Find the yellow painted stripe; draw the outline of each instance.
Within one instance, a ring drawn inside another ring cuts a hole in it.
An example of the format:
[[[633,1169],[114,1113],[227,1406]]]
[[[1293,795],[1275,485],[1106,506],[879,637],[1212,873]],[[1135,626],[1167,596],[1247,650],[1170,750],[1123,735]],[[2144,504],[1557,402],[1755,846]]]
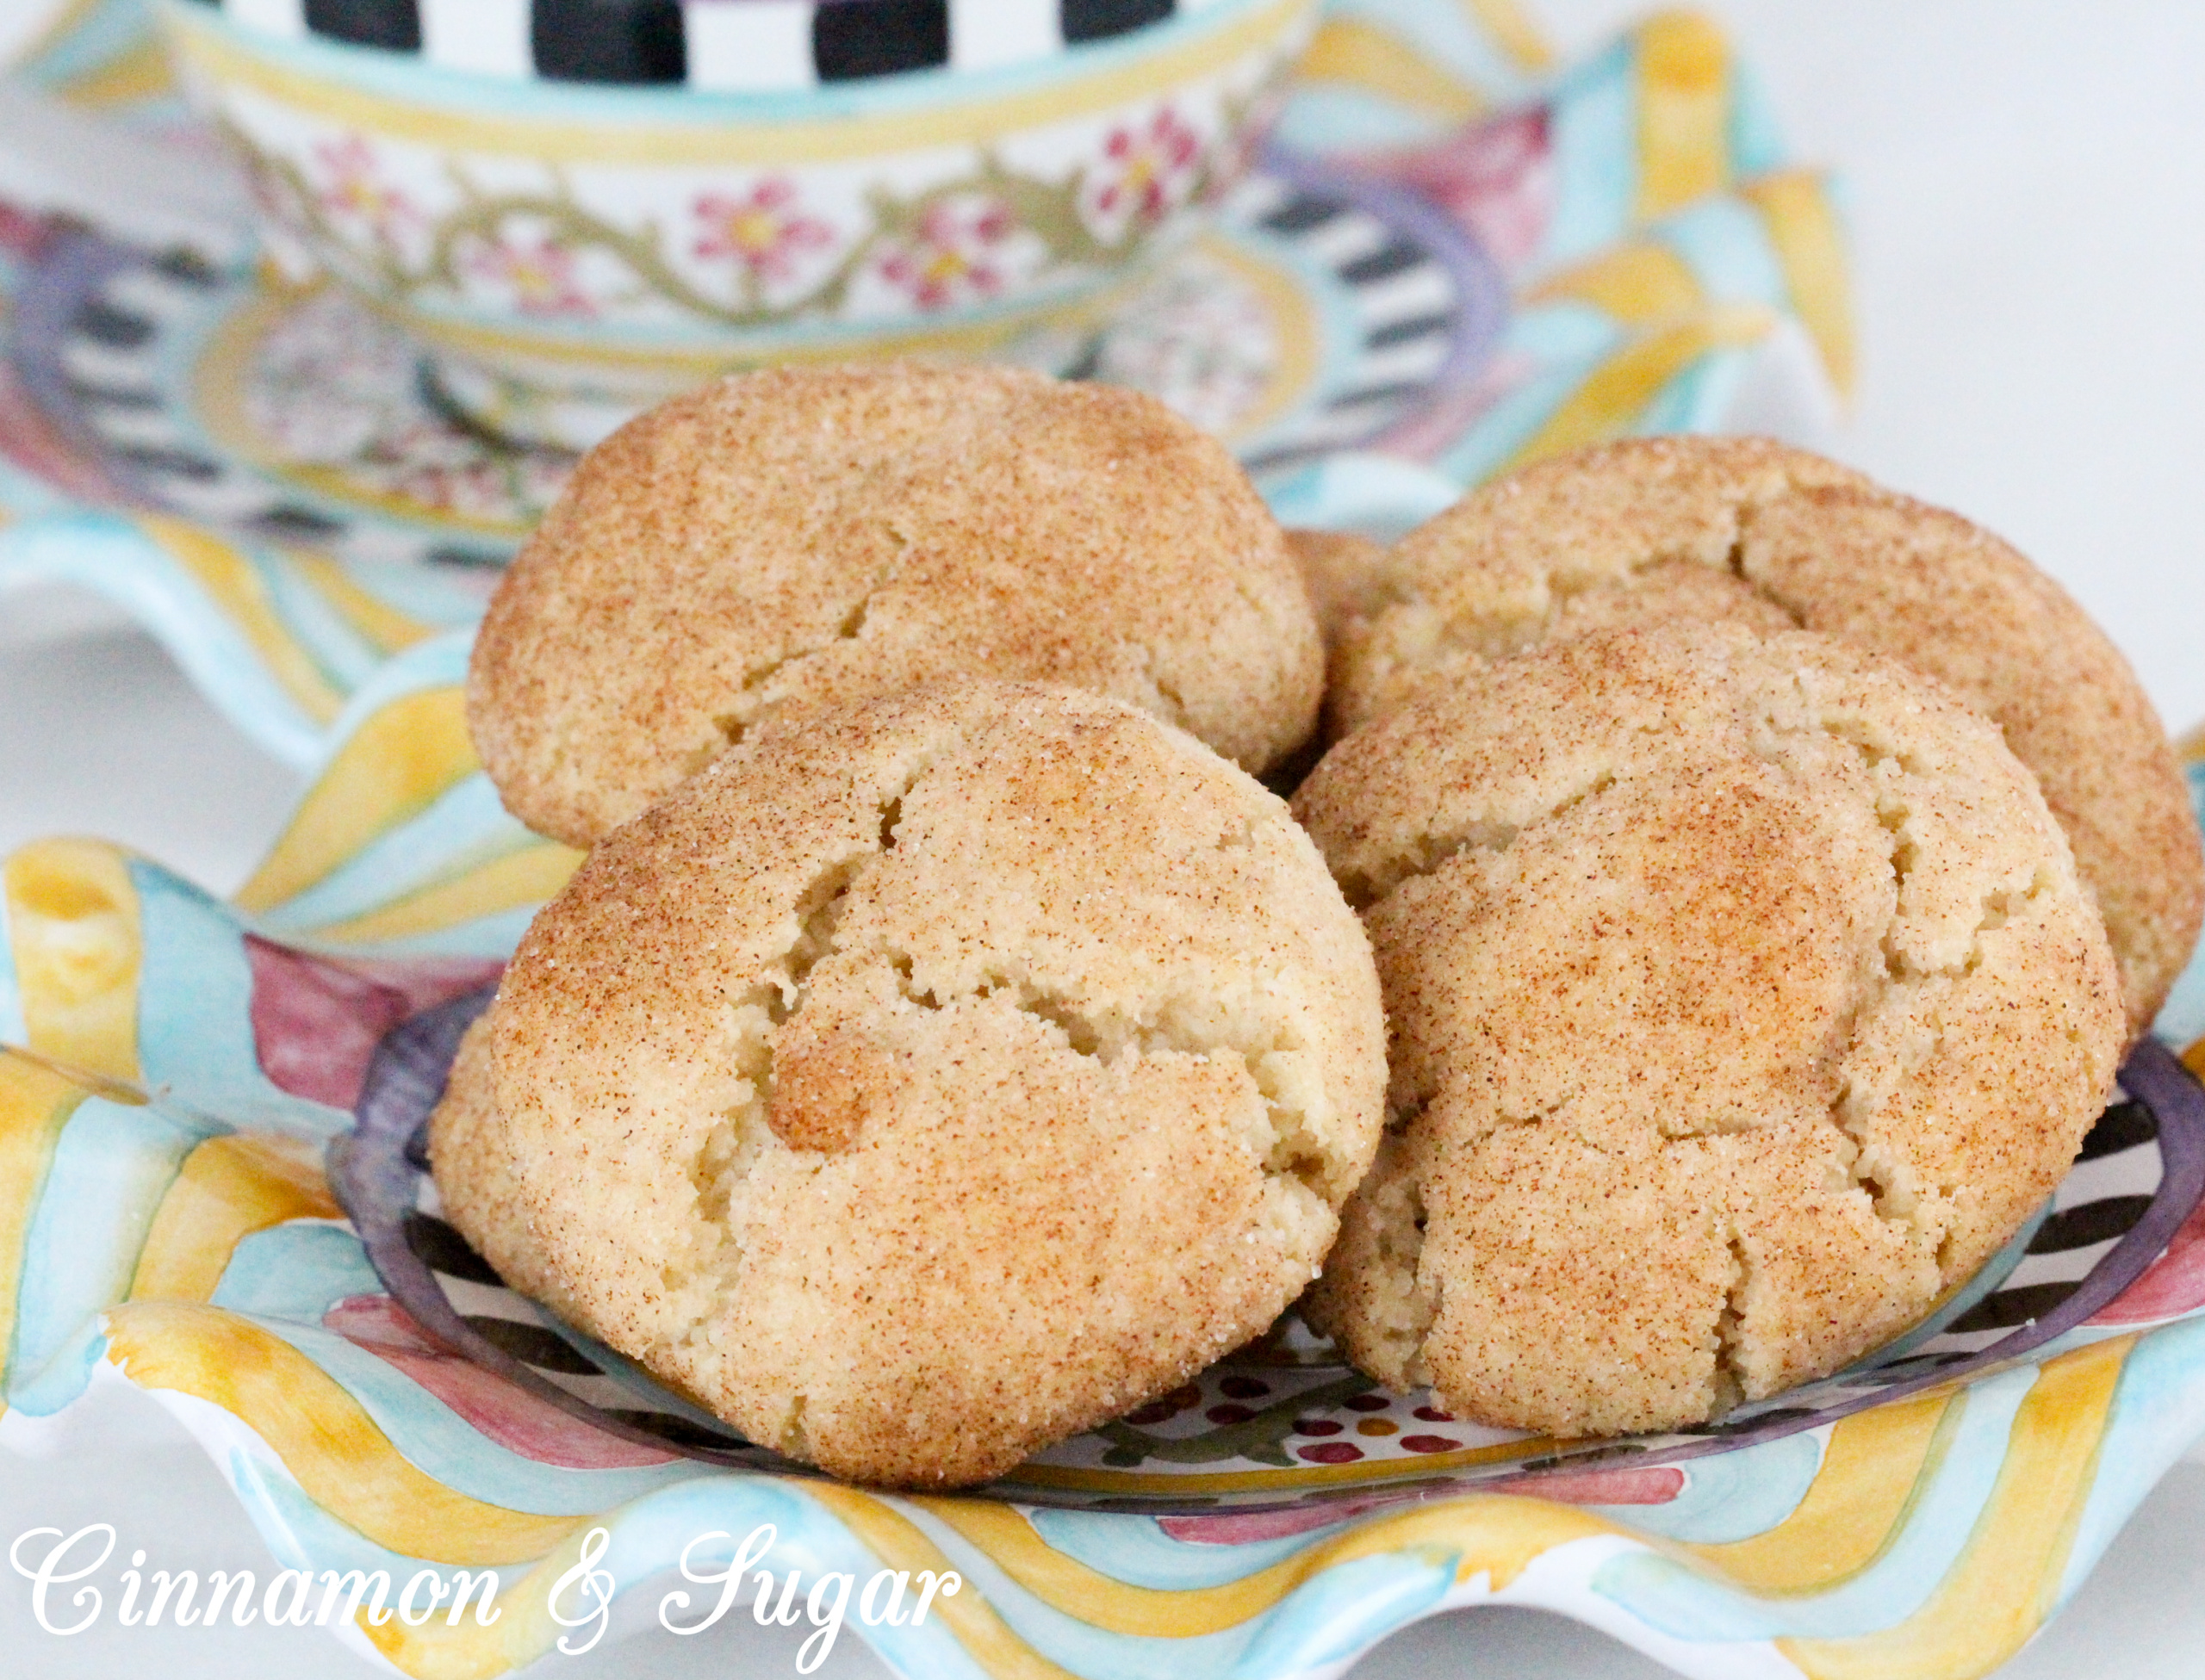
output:
[[[1158,1637],[1193,1637],[1235,1627],[1273,1606],[1309,1573],[1304,1553],[1221,1586],[1178,1590],[1139,1587],[1115,1579],[1047,1547],[1026,1515],[1014,1507],[972,1501],[932,1499],[918,1502],[932,1515],[980,1549],[1022,1588],[1043,1602],[1106,1632]]]
[[[1781,266],[1792,306],[1817,346],[1838,394],[1849,399],[1856,387],[1857,367],[1849,266],[1843,232],[1823,178],[1811,171],[1785,171],[1747,183],[1738,190],[1760,213]]]
[[[65,1125],[88,1092],[58,1071],[0,1049],[0,1377],[7,1372],[24,1261],[24,1249],[37,1201],[56,1143]]]
[[[259,574],[244,555],[210,532],[179,519],[157,514],[139,514],[134,522],[192,574],[254,648],[280,686],[316,722],[328,722],[340,711],[344,697],[284,625]]]
[[[314,930],[316,939],[340,945],[374,945],[442,931],[466,922],[544,902],[561,889],[582,859],[583,853],[543,840],[507,855],[452,881],[424,890],[366,915]]]
[[[185,7],[165,8],[165,20],[188,63],[219,84],[245,87],[344,127],[417,141],[438,150],[525,156],[550,162],[609,167],[778,164],[860,159],[917,148],[980,142],[1026,127],[1097,115],[1215,73],[1283,44],[1309,12],[1308,0],[1278,0],[1202,31],[1166,51],[1079,77],[993,97],[893,112],[775,121],[699,121],[681,123],[543,120],[393,99],[292,67],[241,46],[217,24],[187,15]]]
[[[381,1655],[413,1680],[494,1680],[550,1652],[560,1637],[568,1637],[578,1646],[589,1639],[590,1628],[568,1634],[549,1615],[549,1596],[561,1577],[579,1560],[590,1524],[585,1523],[511,1587],[501,1579],[497,1602],[500,1613],[489,1627],[482,1627],[471,1607],[456,1628],[440,1614],[420,1627],[407,1627],[394,1615],[381,1627],[370,1624],[365,1606],[355,1618],[356,1625]],[[569,1615],[588,1602],[571,1591],[562,1604]]]
[[[1585,263],[1556,274],[1528,291],[1525,301],[1532,305],[1565,300],[1589,303],[1626,324],[1642,325],[1690,313],[1705,303],[1704,290],[1691,268],[1668,247],[1650,241],[1624,244]]]
[[[1036,1651],[1011,1630],[972,1583],[966,1583],[954,1596],[936,1598],[929,1615],[939,1617],[979,1668],[993,1680],[1077,1680]],[[822,1484],[806,1484],[804,1491],[829,1510],[891,1570],[945,1572],[953,1566],[939,1547],[908,1518],[879,1498],[854,1489]]]
[[[0,871],[0,890],[4,891],[9,935],[29,1048],[65,1064],[130,1082],[140,1078],[136,1026],[143,952],[140,906],[125,853],[103,842],[64,839],[36,843],[14,853]]]
[[[1399,1552],[1458,1555],[1457,1578],[1489,1572],[1494,1590],[1504,1588],[1539,1554],[1564,1541],[1624,1531],[1575,1507],[1515,1496],[1474,1494],[1370,1522],[1242,1579],[1208,1588],[1173,1590],[1132,1586],[1057,1553],[1040,1538],[1026,1516],[1011,1507],[946,1498],[915,1502],[978,1547],[1023,1589],[1044,1603],[1103,1631],[1151,1637],[1189,1638],[1221,1632],[1263,1615],[1319,1572],[1358,1559]]]
[[[237,1134],[205,1141],[190,1152],[157,1211],[141,1253],[129,1294],[134,1300],[203,1301],[210,1298],[239,1243],[252,1234],[296,1218],[336,1219],[344,1217],[321,1173],[319,1151],[299,1141],[277,1137]]]
[[[463,691],[456,686],[421,691],[396,699],[366,718],[347,740],[306,797],[266,860],[235,896],[239,907],[257,914],[289,901],[357,854],[370,841],[417,815],[479,768],[465,722]]]
[[[436,635],[439,629],[388,605],[355,581],[332,556],[295,551],[290,557],[299,570],[362,637],[385,654],[394,654]]]
[[[1651,333],[1631,343],[1593,373],[1548,419],[1508,463],[1510,468],[1622,434],[1662,387],[1700,356],[1717,348],[1750,343],[1767,334],[1777,318],[1760,305],[1725,305],[1711,307],[1698,318]]]
[[[1954,1680],[1988,1674],[2019,1650],[2052,1611],[2088,1491],[2121,1367],[2134,1337],[2121,1337],[2077,1350],[2046,1364],[2016,1416],[1997,1480],[1964,1553],[1926,1604],[1912,1616],[1888,1629],[1848,1640],[1779,1640],[1777,1647],[1813,1680]]]
[[[407,1461],[357,1401],[309,1359],[272,1334],[219,1308],[183,1303],[146,1302],[113,1306],[106,1315],[110,1360],[141,1387],[189,1393],[234,1414],[266,1443],[314,1503],[378,1545],[429,1561],[469,1567],[512,1564],[540,1559],[588,1520],[513,1511],[460,1495]]]
[[[1398,1479],[1405,1471],[1400,1460],[1332,1465],[1300,1465],[1283,1469],[1215,1473],[1135,1472],[1032,1464],[1019,1466],[1015,1480],[1039,1486],[1090,1491],[1137,1494],[1202,1494],[1237,1492],[1316,1485],[1351,1485]],[[1550,1438],[1537,1437],[1418,1457],[1413,1467],[1424,1472],[1539,1456],[1552,1451],[1557,1443]]]
[[[568,338],[478,325],[363,300],[419,340],[463,356],[498,362],[511,369],[539,369],[554,378],[572,369],[617,369],[640,379],[693,383],[710,375],[757,366],[846,362],[860,350],[866,359],[904,357],[978,358],[989,356],[1042,322],[1070,332],[1091,327],[1118,313],[1129,295],[1153,270],[1135,263],[1118,282],[1069,302],[1049,301],[966,325],[919,327],[904,333],[868,336],[860,348],[842,340],[776,345],[745,351],[724,345],[693,349],[622,345],[602,338]],[[357,489],[345,493],[364,500]]]
[[[1834,1426],[1822,1464],[1806,1496],[1789,1516],[1763,1534],[1728,1544],[1688,1545],[1684,1549],[1742,1587],[1763,1596],[1826,1591],[1874,1564],[1897,1536],[1943,1456],[1962,1409],[1948,1389],[1884,1405],[1842,1420]]]
[[[1307,397],[1317,381],[1322,359],[1322,326],[1312,294],[1283,269],[1229,241],[1206,235],[1202,242],[1205,252],[1234,274],[1260,296],[1273,324],[1275,362],[1264,389],[1235,422],[1226,439],[1230,442],[1258,435]]]
[[[1729,50],[1722,34],[1711,22],[1693,12],[1667,12],[1648,20],[1637,31],[1638,96],[1638,217],[1648,220],[1722,188],[1729,179]]]
[[[1534,72],[1552,67],[1556,57],[1551,46],[1514,0],[1467,0],[1467,9],[1474,22],[1522,69]]]
[[[1461,81],[1424,52],[1390,31],[1361,18],[1332,17],[1322,23],[1295,71],[1297,81],[1322,81],[1347,84],[1452,124],[1470,121],[1487,108],[1488,101],[1479,90]]]
[[[61,84],[57,91],[69,102],[96,111],[158,97],[175,90],[171,65],[158,42],[147,40],[107,62]]]

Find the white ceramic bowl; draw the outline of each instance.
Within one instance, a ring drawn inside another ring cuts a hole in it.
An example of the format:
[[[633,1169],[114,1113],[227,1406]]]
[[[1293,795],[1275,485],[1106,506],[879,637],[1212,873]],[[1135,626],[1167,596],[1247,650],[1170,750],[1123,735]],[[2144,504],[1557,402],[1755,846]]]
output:
[[[1309,31],[1316,0],[162,0],[160,16],[193,98],[237,143],[273,230],[423,341],[444,393],[485,425],[530,440],[587,446],[634,409],[723,369],[792,359],[902,352],[1068,360],[1089,321],[1151,262],[1186,239],[1243,165],[1252,123]],[[314,33],[333,15],[352,40]]]

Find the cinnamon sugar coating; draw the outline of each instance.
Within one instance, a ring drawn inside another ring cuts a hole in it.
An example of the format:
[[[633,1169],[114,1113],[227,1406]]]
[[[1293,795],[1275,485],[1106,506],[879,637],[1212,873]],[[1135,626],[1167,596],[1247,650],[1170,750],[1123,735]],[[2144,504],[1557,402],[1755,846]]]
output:
[[[1363,930],[1285,805],[1197,742],[1122,702],[1063,690],[985,683],[925,688],[764,733],[603,840],[523,940],[493,1008],[496,1127],[474,1133],[504,1156],[494,1171],[434,1155],[446,1207],[470,1235],[506,1215],[470,1194],[510,1184],[535,1258],[565,1289],[576,1322],[763,1443],[857,1481],[928,1488],[972,1484],[1175,1386],[1267,1326],[1313,1279],[1376,1144],[1385,1074],[1377,983]]]
[[[592,450],[499,586],[475,647],[469,685],[469,729],[507,808],[537,831],[585,846],[748,734],[811,711],[959,675],[1047,681],[1117,696],[1180,726],[1253,773],[1294,751],[1313,730],[1324,676],[1319,634],[1279,528],[1226,449],[1152,398],[1106,386],[1061,383],[1014,369],[899,364],[776,369],[725,379],[651,409]]]
[[[1432,1382],[1452,1408],[1485,1422],[1576,1436],[1686,1425],[1837,1369],[1904,1329],[1997,1250],[2064,1175],[2109,1091],[2124,1033],[2117,975],[2100,920],[2034,779],[1989,722],[1935,684],[1833,638],[1716,624],[1595,634],[1458,674],[1334,747],[1293,802],[1370,932],[1388,1012],[1391,1125],[1372,1174],[1350,1205],[1312,1310],[1365,1370],[1394,1386]]]
[[[1797,626],[1844,637],[1935,679],[1997,722],[2013,752],[2034,772],[2103,913],[2121,973],[2130,1035],[2146,1031],[2189,958],[2205,914],[2205,854],[2177,762],[2158,718],[2124,658],[2068,595],[2009,545],[1959,516],[1888,492],[1838,464],[1763,440],[1684,437],[1631,440],[1547,461],[1484,487],[1402,540],[1374,571],[1371,603],[1341,632],[1333,656],[1330,725],[1342,734],[1392,710],[1425,685],[1526,648],[1612,627],[1726,620],[1770,630]]]

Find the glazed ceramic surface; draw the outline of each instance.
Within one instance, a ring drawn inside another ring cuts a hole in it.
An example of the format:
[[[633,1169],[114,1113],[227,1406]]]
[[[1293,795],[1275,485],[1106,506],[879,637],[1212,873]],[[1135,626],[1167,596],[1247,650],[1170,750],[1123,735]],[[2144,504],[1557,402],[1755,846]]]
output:
[[[551,1590],[603,1529],[602,1567],[629,1584],[669,1568],[697,1534],[776,1526],[778,1570],[957,1569],[969,1585],[922,1627],[852,1627],[909,1674],[1282,1677],[1332,1673],[1403,1622],[1463,1603],[1532,1603],[1578,1617],[1694,1676],[1976,1676],[2009,1654],[2071,1595],[2152,1484],[2205,1426],[2205,1106],[2177,1051],[2205,1062],[2205,968],[2188,975],[2069,1179],[2005,1252],[1916,1331],[1853,1370],[1691,1435],[1561,1445],[1472,1427],[1419,1396],[1377,1392],[1291,1320],[1193,1383],[967,1497],[914,1500],[854,1491],[771,1460],[505,1289],[439,1219],[417,1143],[455,1040],[532,913],[576,861],[506,817],[468,748],[458,685],[484,586],[562,479],[568,456],[487,442],[424,397],[411,345],[334,287],[285,287],[224,229],[184,242],[129,239],[96,217],[4,216],[9,344],[0,405],[0,584],[69,578],[129,605],[245,728],[315,772],[308,792],[252,881],[225,903],[144,859],[89,840],[45,842],[0,863],[0,1441],[34,1446],[92,1388],[126,1385],[164,1404],[203,1440],[283,1568],[500,1571],[506,1615],[494,1627],[350,1622],[336,1634],[408,1675],[499,1675],[552,1649]],[[1492,471],[1591,438],[1786,412],[1757,382],[1779,368],[1778,394],[1842,388],[1849,356],[1840,244],[1819,178],[1786,168],[1752,89],[1704,23],[1664,16],[1585,63],[1550,71],[1511,14],[1410,0],[1368,0],[1327,20],[1270,150],[1208,233],[1163,265],[1127,310],[1072,337],[1076,366],[1155,390],[1230,437],[1289,518],[1397,528]]]
[[[1225,0],[1015,63],[962,62],[788,89],[733,91],[504,77],[442,69],[423,55],[303,35],[289,40],[194,0],[165,0],[162,15],[194,96],[245,158],[263,212],[334,279],[432,348],[443,394],[501,435],[586,447],[640,406],[729,369],[791,359],[905,351],[1053,358],[1131,279],[1188,240],[1245,165],[1247,125],[1308,36],[1314,0]],[[765,16],[755,4],[692,8],[697,15]]]
[[[1378,1392],[1291,1320],[1194,1382],[968,1496],[912,1499],[851,1490],[773,1460],[506,1289],[438,1217],[418,1138],[455,1044],[531,911],[578,861],[505,817],[466,747],[463,634],[425,642],[376,674],[346,712],[335,750],[259,871],[226,904],[146,860],[90,840],[34,844],[0,865],[0,1233],[6,1361],[0,1441],[31,1447],[95,1386],[134,1385],[204,1441],[284,1568],[499,1572],[506,1614],[494,1626],[346,1622],[338,1636],[410,1675],[498,1675],[552,1648],[551,1590],[603,1529],[602,1567],[630,1585],[671,1568],[696,1535],[776,1527],[776,1570],[956,1569],[969,1586],[924,1627],[853,1627],[909,1674],[1280,1677],[1331,1672],[1407,1620],[1463,1603],[1533,1603],[1582,1618],[1693,1676],[1976,1676],[2010,1653],[2069,1596],[2157,1477],[2205,1426],[2205,1094],[2165,1040],[2140,1046],[2070,1178],[2003,1255],[1918,1330],[1853,1370],[1688,1435],[1561,1444],[1472,1427],[1420,1396]],[[2193,972],[2164,1026],[2181,1029],[2202,994]]]

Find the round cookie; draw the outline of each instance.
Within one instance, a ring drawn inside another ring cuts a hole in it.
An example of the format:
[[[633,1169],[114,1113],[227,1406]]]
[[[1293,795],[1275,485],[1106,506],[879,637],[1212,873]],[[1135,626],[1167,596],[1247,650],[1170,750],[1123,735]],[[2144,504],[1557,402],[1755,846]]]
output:
[[[1334,649],[1330,724],[1341,734],[1381,716],[1430,681],[1526,648],[1610,627],[1722,619],[1767,629],[1800,627],[1842,636],[1938,679],[1998,723],[2014,753],[2035,772],[2102,911],[2121,970],[2130,1035],[2146,1031],[2189,958],[2205,914],[2205,856],[2179,766],[2149,700],[2121,654],[2066,594],[2009,545],[1958,516],[1885,491],[1840,465],[1763,440],[1685,437],[1632,440],[1544,462],[1481,489],[1401,540],[1376,573],[1381,600],[1343,631]]]
[[[585,846],[767,722],[959,676],[1041,680],[1109,693],[1177,724],[1254,773],[1292,752],[1312,733],[1324,681],[1319,633],[1280,530],[1239,467],[1217,442],[1144,394],[1009,369],[901,364],[775,369],[723,380],[653,408],[593,449],[498,587],[475,644],[469,679],[469,727],[506,806],[533,829]]]
[[[1488,1423],[1575,1436],[1687,1425],[1836,1369],[1903,1330],[1994,1254],[2063,1175],[2109,1091],[2123,1035],[2116,975],[2101,924],[2033,778],[1982,716],[1903,667],[1828,637],[1713,625],[1607,633],[1544,648],[1426,695],[1334,747],[1293,802],[1370,932],[1389,1016],[1389,1135],[1349,1209],[1310,1311],[1367,1372],[1394,1387],[1432,1383],[1452,1409]]]
[[[1313,1280],[1376,1143],[1385,1076],[1377,983],[1362,929],[1285,805],[1197,742],[1122,702],[1063,690],[985,683],[921,689],[760,735],[603,841],[525,937],[493,1008],[496,1104],[529,1228],[586,1328],[764,1443],[852,1479],[914,1487],[972,1484],[1179,1383],[1269,1324]]]

